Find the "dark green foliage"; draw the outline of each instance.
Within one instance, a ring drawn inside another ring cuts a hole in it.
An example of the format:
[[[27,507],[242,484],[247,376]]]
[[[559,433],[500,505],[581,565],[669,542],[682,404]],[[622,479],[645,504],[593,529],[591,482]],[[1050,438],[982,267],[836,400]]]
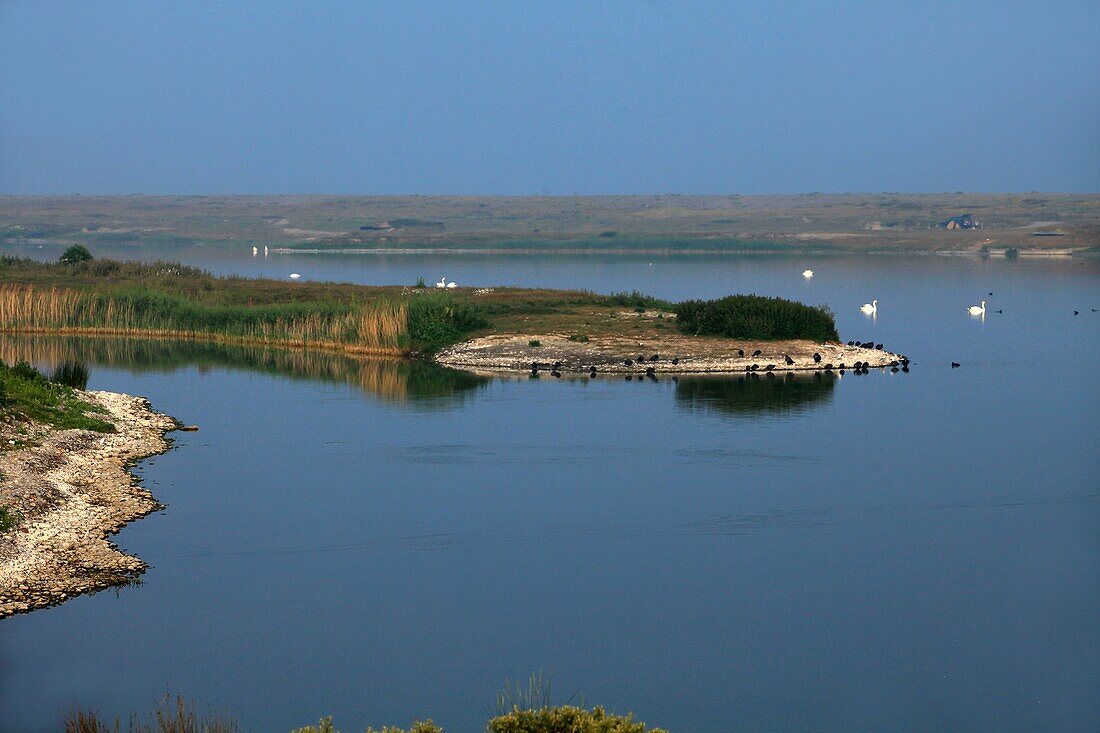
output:
[[[494,718],[489,722],[487,730],[491,733],[664,733],[661,729],[646,727],[644,723],[634,721],[631,715],[624,716],[610,715],[602,708],[598,706],[591,710],[570,706],[546,707],[535,710],[514,709],[509,713]]]
[[[88,370],[86,366],[83,362],[71,360],[67,360],[56,367],[50,379],[54,383],[82,390],[86,389],[89,376]]]
[[[16,526],[19,520],[19,515],[5,507],[0,507],[0,534],[6,533]]]
[[[780,298],[771,298],[754,295],[733,295],[721,299],[707,301],[695,300],[678,303],[674,308],[679,329],[688,335],[707,335],[749,340],[804,339],[823,342],[839,340],[833,316],[825,306],[814,307]]]
[[[459,341],[467,333],[488,326],[488,322],[474,305],[454,298],[450,295],[433,293],[423,295],[410,300],[408,306],[408,322],[409,338],[414,346],[425,351],[432,351],[444,345]]]
[[[73,264],[90,261],[94,258],[85,246],[77,244],[71,246],[60,256],[59,261],[66,264]]]
[[[628,293],[613,293],[605,298],[609,303],[626,307],[641,308],[643,312],[647,309],[667,310],[672,310],[673,306],[671,302],[646,295],[635,290]]]
[[[573,334],[568,337],[568,340],[581,343],[586,343],[590,340],[587,334],[579,333],[581,334]]]
[[[0,394],[4,394],[4,401],[0,408],[6,414],[22,420],[33,420],[62,429],[83,429],[101,432],[114,432],[114,426],[94,415],[102,410],[76,398],[72,388],[59,384],[53,383],[26,362],[21,362],[12,367],[0,363]]]
[[[541,341],[536,339],[532,340],[528,340],[528,346],[531,347],[540,347],[541,345]]]

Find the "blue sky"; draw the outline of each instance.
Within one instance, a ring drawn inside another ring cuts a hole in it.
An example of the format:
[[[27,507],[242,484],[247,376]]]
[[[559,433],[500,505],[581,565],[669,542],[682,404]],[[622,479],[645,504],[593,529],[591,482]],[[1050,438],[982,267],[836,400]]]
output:
[[[0,193],[197,193],[502,194],[745,193],[893,191],[1099,191],[1100,176],[1100,3],[583,2],[286,2],[0,2]]]

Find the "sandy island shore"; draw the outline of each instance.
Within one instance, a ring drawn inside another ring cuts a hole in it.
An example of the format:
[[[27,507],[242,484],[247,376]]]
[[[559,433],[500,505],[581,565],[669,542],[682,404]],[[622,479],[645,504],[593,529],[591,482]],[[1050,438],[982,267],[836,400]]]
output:
[[[54,431],[38,425],[32,428],[31,446],[0,453],[0,495],[5,506],[22,516],[16,527],[0,537],[0,618],[55,604],[73,596],[127,582],[147,568],[142,560],[122,552],[106,539],[128,523],[162,507],[126,468],[138,459],[165,452],[169,446],[164,434],[180,426],[173,418],[154,412],[146,399],[108,392],[83,392],[83,398],[106,409],[117,432],[108,434],[79,430]]]
[[[901,362],[905,357],[890,351],[831,343],[823,344],[803,340],[783,341],[740,342],[727,339],[696,337],[668,333],[655,340],[644,342],[616,336],[594,336],[587,342],[574,341],[559,334],[505,334],[473,339],[442,350],[434,357],[437,362],[447,366],[477,371],[530,371],[532,362],[547,370],[560,361],[559,372],[589,372],[593,366],[601,373],[644,374],[647,368],[667,374],[716,373],[742,373],[756,365],[758,371],[793,371],[806,371],[851,368],[859,361],[872,368],[893,366]],[[787,365],[785,358],[788,354],[794,363]],[[821,355],[820,361],[814,361],[814,353]],[[744,356],[738,355],[738,349],[744,350]],[[761,355],[751,356],[759,348]]]

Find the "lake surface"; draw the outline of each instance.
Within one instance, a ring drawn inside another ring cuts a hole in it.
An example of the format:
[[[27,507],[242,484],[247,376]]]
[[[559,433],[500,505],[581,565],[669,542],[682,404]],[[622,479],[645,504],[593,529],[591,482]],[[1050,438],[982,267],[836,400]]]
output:
[[[168,509],[125,528],[116,541],[152,564],[140,586],[100,593],[0,623],[0,731],[53,731],[74,701],[123,718],[171,690],[235,715],[251,730],[286,730],[331,713],[344,731],[432,717],[449,731],[481,731],[498,689],[539,670],[552,677],[556,703],[574,695],[675,731],[779,730],[1097,730],[1100,726],[1100,379],[1098,260],[1005,261],[914,257],[639,257],[538,255],[262,256],[194,247],[145,253],[222,271],[390,284],[450,278],[464,285],[540,285],[610,291],[635,289],[673,299],[752,291],[830,305],[844,339],[877,340],[913,358],[912,373],[787,380],[687,379],[488,379],[400,363],[186,345],[10,338],[0,340],[0,357],[27,356],[44,365],[77,353],[92,367],[91,387],[146,395],[157,408],[202,427],[136,470]],[[1005,312],[972,319],[964,309],[984,298]],[[877,297],[874,321],[857,308]]]

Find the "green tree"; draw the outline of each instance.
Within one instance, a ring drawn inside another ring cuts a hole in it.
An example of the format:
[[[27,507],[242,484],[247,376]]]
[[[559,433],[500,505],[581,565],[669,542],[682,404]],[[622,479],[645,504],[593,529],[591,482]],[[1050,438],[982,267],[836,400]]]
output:
[[[89,261],[93,259],[91,254],[85,246],[77,244],[69,247],[60,257],[60,262],[67,264],[72,264]]]

